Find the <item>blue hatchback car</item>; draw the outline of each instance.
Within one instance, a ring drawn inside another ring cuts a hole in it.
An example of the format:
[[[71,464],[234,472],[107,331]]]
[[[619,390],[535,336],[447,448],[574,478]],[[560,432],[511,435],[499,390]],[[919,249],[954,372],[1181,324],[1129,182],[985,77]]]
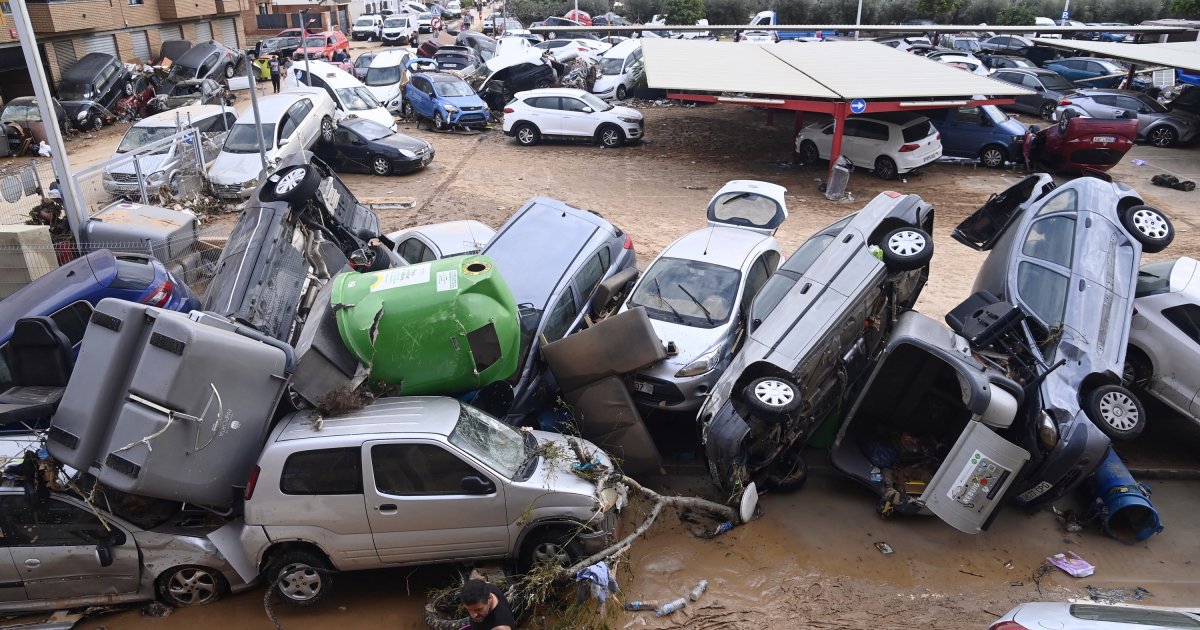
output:
[[[430,119],[436,129],[444,129],[455,126],[474,128],[485,128],[492,118],[486,104],[466,81],[449,73],[424,72],[412,74],[409,83],[405,86],[402,110],[405,117],[415,116],[419,119]],[[414,60],[410,65],[415,62],[432,60]]]
[[[947,156],[980,160],[981,164],[990,168],[1001,168],[1007,161],[1020,162],[1022,158],[1022,145],[1026,129],[1025,125],[992,105],[984,105],[932,110],[921,112],[930,119],[941,134],[943,155]]]
[[[35,316],[49,316],[75,348],[80,343],[95,304],[110,297],[183,312],[201,308],[198,299],[156,259],[142,254],[114,253],[108,250],[99,250],[69,262],[20,289],[0,302],[0,349],[9,342],[18,319]],[[9,369],[0,352],[0,391],[11,382]]]

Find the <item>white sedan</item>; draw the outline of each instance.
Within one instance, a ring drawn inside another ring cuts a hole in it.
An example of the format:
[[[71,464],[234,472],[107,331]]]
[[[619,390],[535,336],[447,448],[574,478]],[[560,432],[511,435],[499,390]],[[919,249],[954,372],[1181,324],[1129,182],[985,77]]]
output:
[[[642,113],[631,108],[611,105],[585,90],[565,88],[545,88],[516,93],[514,100],[504,107],[503,129],[506,134],[517,139],[518,143],[524,146],[536,145],[545,136],[586,139],[598,142],[607,148],[619,147],[629,140],[641,139],[644,134],[644,121]]]

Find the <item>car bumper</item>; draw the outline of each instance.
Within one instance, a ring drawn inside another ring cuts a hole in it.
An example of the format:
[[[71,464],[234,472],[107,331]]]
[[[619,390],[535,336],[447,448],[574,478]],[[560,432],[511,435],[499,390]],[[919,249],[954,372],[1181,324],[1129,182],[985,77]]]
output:
[[[644,121],[637,123],[622,123],[622,127],[628,140],[634,140],[643,138],[644,134]]]
[[[410,36],[406,35],[390,36],[385,34],[381,37],[381,41],[386,44],[407,45],[410,41]]]
[[[1079,410],[1073,422],[1063,428],[1064,432],[1055,448],[1044,458],[1039,466],[1027,477],[1017,480],[1010,491],[1016,502],[1022,505],[1038,505],[1053,501],[1066,495],[1085,481],[1100,464],[1111,446],[1111,442],[1086,416],[1083,412]]]
[[[414,158],[394,158],[391,160],[393,172],[400,173],[414,172],[428,165],[434,158],[435,152],[431,148],[428,153]]]
[[[896,162],[898,173],[907,173],[934,162],[942,156],[942,151],[941,147],[937,147],[923,152],[913,152],[910,154],[900,154]]]
[[[430,26],[423,25],[419,27],[418,32],[423,34],[428,33],[432,33],[432,27]]]
[[[698,411],[721,374],[721,370],[713,370],[697,377],[664,379],[639,373],[635,374],[632,394],[636,403],[641,407],[694,413]]]
[[[247,187],[244,183],[226,184],[221,184],[213,182],[210,186],[213,195],[222,199],[229,199],[233,200],[248,199],[257,186],[257,182],[253,182]]]
[[[479,110],[459,111],[451,115],[447,115],[447,119],[450,124],[470,126],[475,125],[483,126],[490,122],[490,113],[485,109]]]

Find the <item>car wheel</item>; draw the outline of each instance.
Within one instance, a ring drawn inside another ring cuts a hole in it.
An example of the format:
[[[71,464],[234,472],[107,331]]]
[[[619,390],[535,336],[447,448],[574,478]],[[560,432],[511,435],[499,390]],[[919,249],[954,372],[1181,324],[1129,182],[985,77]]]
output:
[[[224,74],[227,79],[231,79],[234,78],[236,71],[234,63],[229,63],[225,65]]]
[[[170,606],[179,608],[207,604],[215,601],[221,597],[225,590],[224,579],[220,572],[209,568],[197,566],[181,566],[172,568],[160,575],[156,583],[159,599]]]
[[[1048,101],[1043,103],[1039,110],[1039,116],[1045,120],[1051,120],[1055,112],[1057,105],[1054,101]]]
[[[401,117],[405,119],[409,119],[413,117],[413,111],[411,105],[407,99],[402,101],[401,108]]]
[[[100,131],[104,126],[104,121],[102,116],[95,114],[90,120],[89,128],[93,131]]]
[[[547,79],[541,79],[536,83],[535,87],[538,89],[544,89],[548,88],[553,87],[553,82]]]
[[[332,576],[328,565],[324,559],[313,553],[305,551],[289,551],[281,554],[270,563],[266,572],[269,585],[283,601],[296,606],[312,606],[328,595],[332,585]]]
[[[320,128],[321,139],[326,142],[330,142],[333,140],[334,126],[330,117],[326,116],[321,119]]]
[[[1174,128],[1164,125],[1151,130],[1147,136],[1149,143],[1156,147],[1164,148],[1174,145],[1177,139],[1177,134]]]
[[[303,205],[316,191],[320,182],[320,177],[315,168],[307,165],[298,165],[283,170],[269,176],[267,184],[263,187],[260,197],[263,202],[283,201],[293,205]]]
[[[808,470],[805,458],[800,453],[792,453],[781,458],[775,464],[773,471],[768,475],[767,482],[768,488],[778,492],[787,493],[799,490],[807,482]]]
[[[1121,215],[1121,221],[1124,226],[1142,246],[1143,251],[1147,253],[1156,253],[1162,251],[1173,241],[1174,233],[1173,226],[1168,218],[1160,211],[1150,206],[1138,205],[1127,208]]]
[[[880,156],[876,161],[874,167],[874,172],[880,179],[887,180],[895,179],[898,173],[898,169],[894,160],[886,156]]]
[[[933,242],[931,236],[922,229],[914,227],[903,227],[888,232],[883,238],[880,244],[883,254],[883,261],[890,270],[897,271],[905,271],[917,269],[929,263],[933,254]]]
[[[167,187],[169,192],[172,197],[178,197],[181,189],[181,177],[179,173],[175,173],[170,178]]]
[[[797,386],[788,379],[776,377],[760,377],[750,382],[743,390],[743,396],[745,403],[754,410],[765,414],[769,418],[779,417],[798,409],[802,401]]]
[[[819,151],[814,142],[805,139],[800,146],[799,153],[802,164],[807,165],[815,165],[820,161]]]
[[[523,545],[518,568],[521,573],[527,573],[536,566],[547,563],[552,563],[561,567],[565,567],[583,557],[583,550],[582,543],[574,536],[564,534],[560,531],[542,529],[530,535]]]
[[[436,111],[434,115],[433,122],[435,129],[441,130],[446,128],[446,123],[445,119],[443,115],[440,111]]]
[[[1127,388],[1117,385],[1104,385],[1093,390],[1087,394],[1085,401],[1085,410],[1090,419],[1106,434],[1114,440],[1130,440],[1139,436],[1145,428],[1146,418],[1144,407],[1138,398]]]
[[[599,140],[602,146],[606,148],[616,148],[622,146],[625,141],[625,137],[623,131],[614,125],[605,125],[600,128],[598,134]]]
[[[617,87],[616,94],[616,100],[623,101],[627,98],[628,92],[627,88],[622,84]]]
[[[372,171],[375,175],[384,176],[390,175],[392,169],[390,161],[386,158],[382,156],[375,156],[372,160]]]
[[[135,90],[134,86],[132,82],[127,81],[123,87],[123,91],[126,96],[131,96],[134,94]]]
[[[979,157],[980,163],[984,166],[990,168],[1000,168],[1004,166],[1006,160],[1005,158],[1006,154],[1003,148],[998,145],[988,145],[981,150]]]
[[[1130,388],[1141,387],[1152,377],[1153,369],[1149,360],[1142,351],[1131,345],[1127,348],[1126,357],[1123,367],[1122,376],[1122,385]]]
[[[529,123],[521,123],[516,126],[514,134],[519,144],[523,146],[532,146],[540,142],[540,133],[536,127]]]

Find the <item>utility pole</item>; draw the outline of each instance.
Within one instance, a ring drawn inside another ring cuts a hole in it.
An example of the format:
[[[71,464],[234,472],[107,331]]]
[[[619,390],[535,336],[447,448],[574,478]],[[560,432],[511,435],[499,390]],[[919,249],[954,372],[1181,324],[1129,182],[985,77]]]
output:
[[[863,0],[859,0],[858,3],[856,19],[856,27],[860,26],[861,24]],[[859,32],[857,29],[855,32],[854,38],[856,41],[859,40]]]
[[[301,24],[302,51],[305,63],[305,77],[307,85],[311,88],[311,74],[307,47],[308,31],[307,9],[300,10]]]
[[[255,73],[256,66],[251,63],[247,63],[247,75],[249,83],[252,108],[256,130],[255,134],[258,146],[264,175],[268,168],[268,164],[266,154],[257,96],[257,87]]]
[[[24,0],[11,0],[14,23],[33,86],[41,118],[46,122],[45,129],[51,152],[51,161],[58,183],[68,221],[77,244],[83,245],[83,229],[88,217],[88,210],[82,194],[72,175],[61,133],[60,122],[53,107],[47,79],[33,29],[29,19]]]

